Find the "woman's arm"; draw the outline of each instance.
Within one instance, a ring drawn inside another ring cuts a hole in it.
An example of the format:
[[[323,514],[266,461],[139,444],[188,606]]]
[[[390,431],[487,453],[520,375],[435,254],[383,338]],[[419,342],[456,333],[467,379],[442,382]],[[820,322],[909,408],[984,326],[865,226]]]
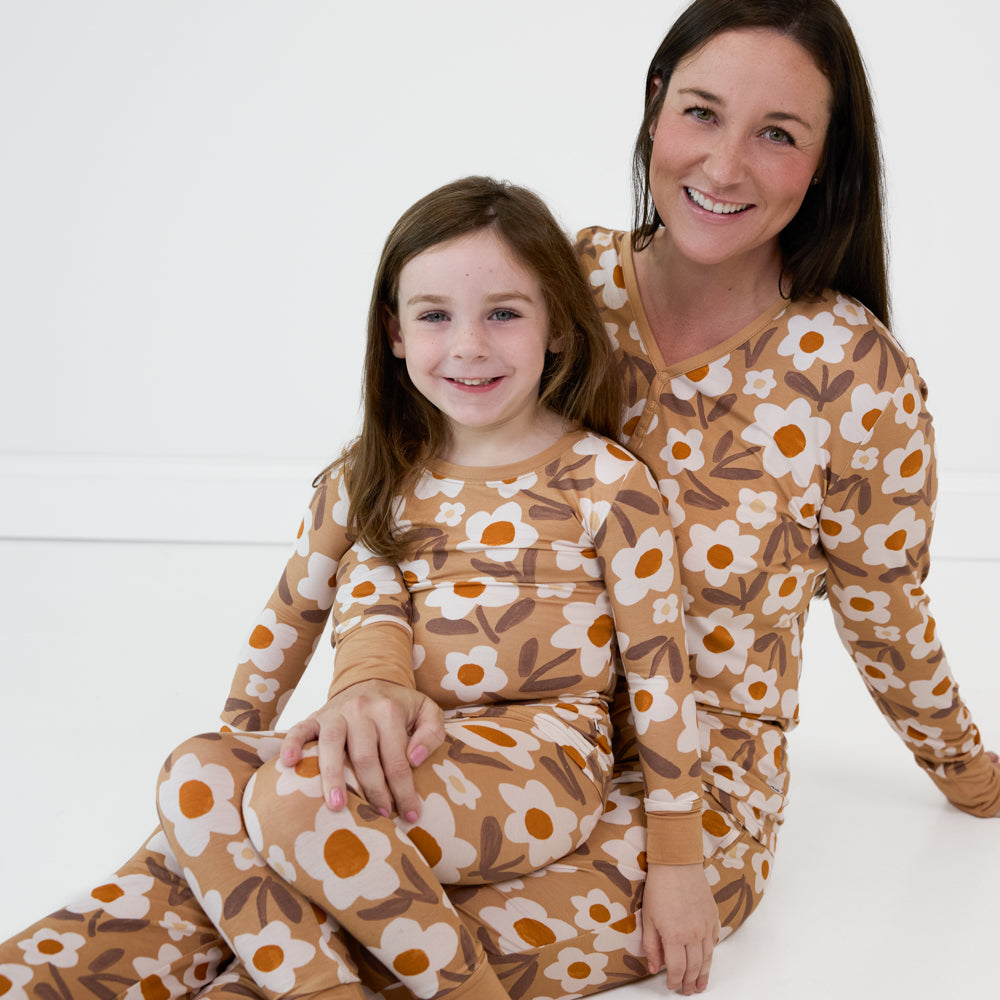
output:
[[[947,661],[923,585],[928,572],[936,478],[932,421],[925,405],[926,388],[910,362],[848,467],[831,479],[820,517],[820,538],[828,558],[827,584],[837,628],[879,710],[912,752],[919,765],[955,806],[980,817],[1000,812],[1000,769],[992,757],[984,753],[979,732],[961,698]]]

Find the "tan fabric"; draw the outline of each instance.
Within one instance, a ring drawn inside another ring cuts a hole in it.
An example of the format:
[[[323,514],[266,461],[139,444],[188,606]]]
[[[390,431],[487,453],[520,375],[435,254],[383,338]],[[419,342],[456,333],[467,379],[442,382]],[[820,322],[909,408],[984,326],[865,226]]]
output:
[[[398,572],[362,549],[349,552],[340,567],[333,626],[338,645],[333,692],[343,668],[352,684],[360,658],[370,675],[394,681],[398,668],[387,654],[405,622],[412,622],[415,686],[445,708],[505,703],[551,701],[550,723],[575,726],[581,738],[578,753],[589,757],[594,737],[606,752],[611,745],[607,714],[619,650],[637,724],[640,758],[647,784],[646,813],[670,815],[669,838],[659,837],[660,825],[650,827],[651,847],[659,857],[679,864],[702,860],[699,741],[693,690],[685,665],[683,620],[673,533],[658,492],[645,467],[612,442],[585,431],[565,436],[541,455],[513,466],[474,470],[436,462],[399,506],[399,519],[420,529],[420,543]],[[610,772],[610,756],[604,755],[594,779],[603,782]]]
[[[704,776],[711,795],[731,804],[731,815],[705,818],[720,829],[732,819],[758,837],[767,837],[768,821],[781,819],[787,785],[785,733],[797,723],[801,641],[808,605],[824,574],[838,630],[880,712],[953,803],[983,816],[1000,810],[1000,771],[983,756],[980,739],[949,670],[924,590],[936,485],[932,422],[925,405],[926,389],[914,363],[870,313],[853,300],[831,293],[816,303],[778,301],[758,319],[711,351],[670,368],[664,365],[642,311],[627,236],[621,232],[593,229],[581,232],[577,249],[625,373],[629,400],[624,441],[649,466],[667,498],[681,553],[688,645],[701,710]]]

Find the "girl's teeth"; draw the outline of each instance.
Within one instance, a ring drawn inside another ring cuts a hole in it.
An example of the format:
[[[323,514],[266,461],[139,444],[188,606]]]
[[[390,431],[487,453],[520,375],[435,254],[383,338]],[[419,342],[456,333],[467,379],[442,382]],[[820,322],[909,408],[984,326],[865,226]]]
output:
[[[478,386],[485,385],[495,381],[495,378],[467,379],[456,378],[451,380],[463,385]]]
[[[715,214],[733,214],[744,210],[749,207],[749,203],[738,204],[715,202],[708,198],[700,192],[691,188],[686,189],[689,198],[700,207]]]

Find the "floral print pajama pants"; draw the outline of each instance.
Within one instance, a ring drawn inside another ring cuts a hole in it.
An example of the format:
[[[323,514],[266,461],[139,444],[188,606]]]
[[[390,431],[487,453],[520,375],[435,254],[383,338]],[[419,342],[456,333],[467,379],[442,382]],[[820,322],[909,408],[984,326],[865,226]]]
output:
[[[174,847],[160,830],[116,875],[87,895],[0,944],[0,999],[5,1000],[174,1000],[186,998],[361,996],[357,981],[393,1000],[448,992],[472,974],[479,988],[489,990],[489,974],[478,962],[483,953],[506,993],[516,1000],[586,995],[647,976],[641,948],[641,904],[646,855],[642,779],[634,760],[618,763],[601,813],[600,788],[572,764],[544,782],[546,809],[572,809],[579,843],[539,853],[546,825],[521,796],[538,776],[494,766],[510,759],[471,741],[453,740],[414,772],[427,775],[422,816],[417,827],[385,820],[358,797],[340,814],[327,810],[321,798],[314,750],[292,771],[274,761],[281,739],[269,734],[230,734],[194,738],[172,755],[161,776],[159,806]],[[733,824],[726,831],[724,804],[706,800],[706,872],[717,899],[725,937],[741,924],[760,900],[773,858],[769,849]],[[383,883],[378,901],[359,894],[346,907],[347,887],[365,869]],[[338,899],[337,921],[328,914],[327,890]],[[549,812],[552,828],[566,824],[566,815]],[[540,759],[560,759],[550,743]],[[516,789],[507,799],[499,787],[507,782]],[[589,816],[599,819],[586,839]]]
[[[606,720],[576,719],[583,732],[554,715],[552,704],[517,704],[448,713],[445,742],[413,774],[424,807],[416,824],[380,815],[349,780],[346,809],[333,812],[323,802],[316,743],[294,769],[272,758],[280,745],[275,737],[212,733],[187,742],[166,762],[157,800],[163,828],[195,895],[266,995],[331,996],[337,983],[360,997],[359,975],[343,932],[365,948],[417,997],[506,996],[481,949],[446,896],[442,886],[482,885],[527,875],[567,855],[586,840],[603,812],[612,763]],[[287,882],[282,888],[254,873],[267,864]]]

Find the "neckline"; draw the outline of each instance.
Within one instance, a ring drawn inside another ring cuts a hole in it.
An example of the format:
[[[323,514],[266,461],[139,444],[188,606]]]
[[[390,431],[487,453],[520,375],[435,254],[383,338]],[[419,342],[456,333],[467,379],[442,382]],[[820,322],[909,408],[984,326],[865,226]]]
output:
[[[651,329],[642,303],[635,271],[634,254],[630,232],[623,232],[622,237],[620,255],[626,295],[643,348],[658,372],[669,377],[676,377],[706,366],[712,361],[745,343],[769,325],[774,323],[790,303],[779,295],[755,318],[742,328],[716,345],[689,358],[683,359],[668,366],[665,362]]]
[[[494,466],[470,466],[458,464],[441,459],[433,459],[425,465],[425,472],[440,478],[449,478],[469,482],[489,482],[513,480],[542,466],[547,464],[564,452],[570,445],[592,433],[591,431],[577,428],[566,432],[550,445],[538,453],[510,464]]]

